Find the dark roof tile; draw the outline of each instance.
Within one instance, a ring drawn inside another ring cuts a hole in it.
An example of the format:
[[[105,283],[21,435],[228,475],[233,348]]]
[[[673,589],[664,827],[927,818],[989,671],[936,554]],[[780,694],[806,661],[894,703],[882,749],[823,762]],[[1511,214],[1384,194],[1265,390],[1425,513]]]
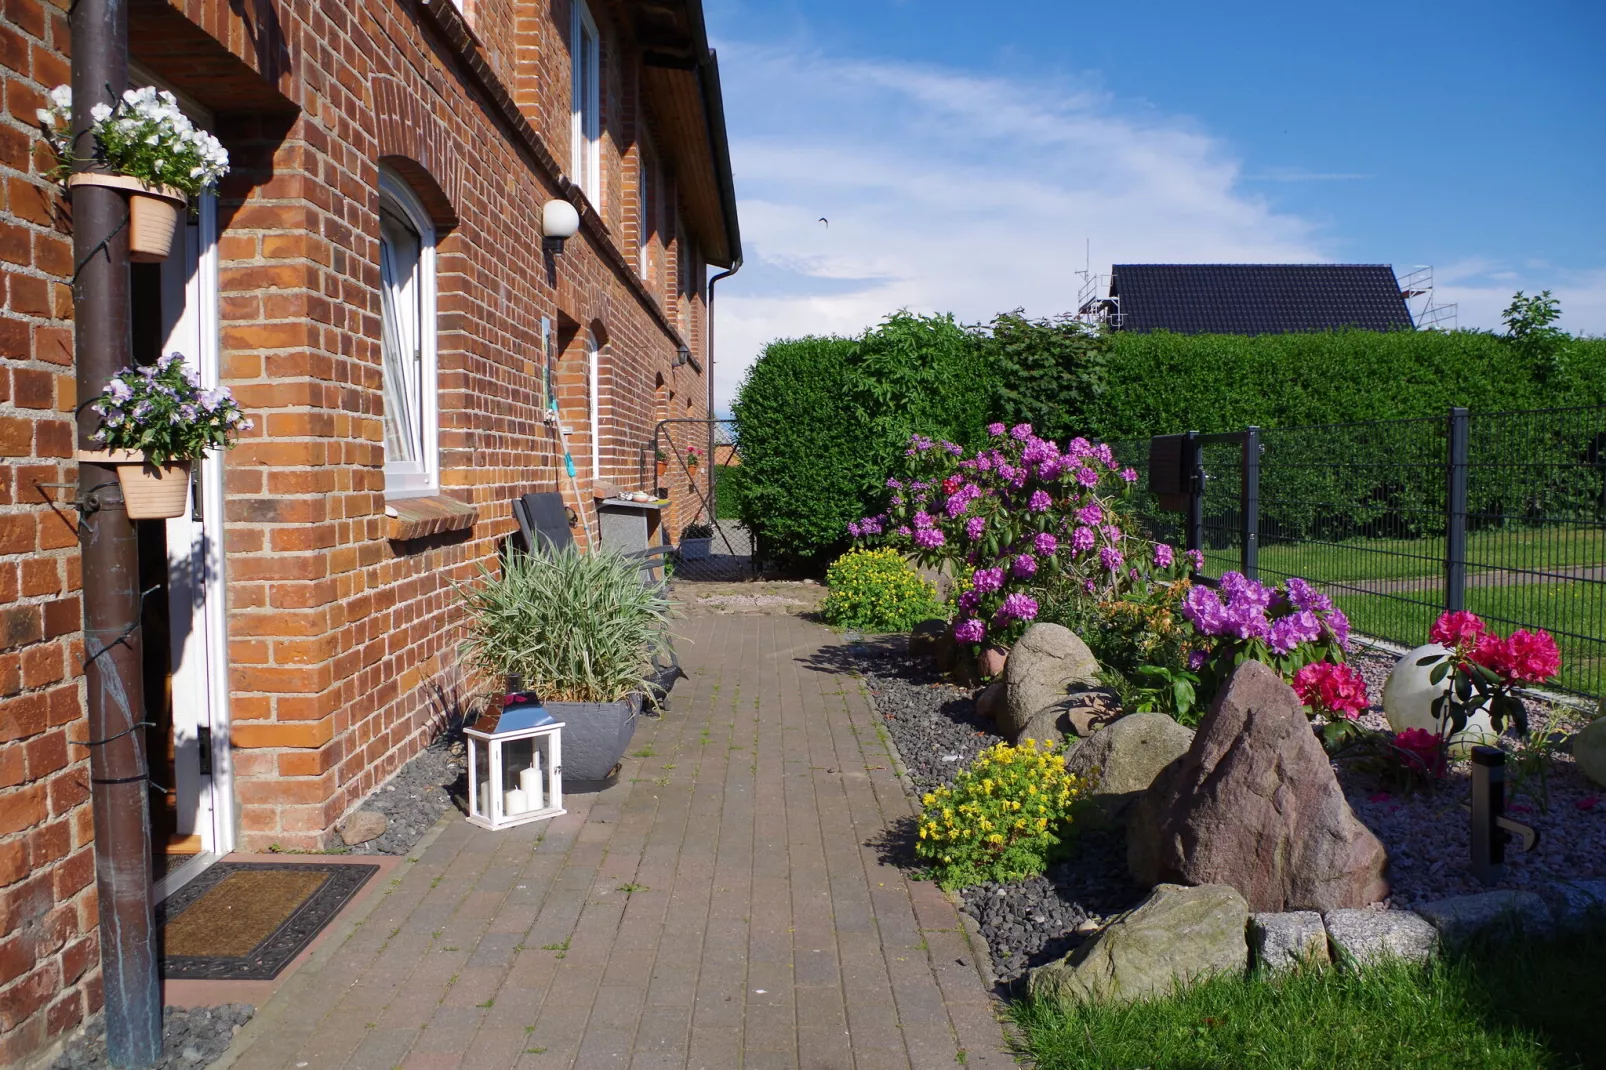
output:
[[[1414,327],[1391,265],[1127,264],[1112,267],[1111,296],[1119,296],[1120,329],[1138,331],[1167,330],[1184,333],[1262,334],[1345,329],[1390,330]]]

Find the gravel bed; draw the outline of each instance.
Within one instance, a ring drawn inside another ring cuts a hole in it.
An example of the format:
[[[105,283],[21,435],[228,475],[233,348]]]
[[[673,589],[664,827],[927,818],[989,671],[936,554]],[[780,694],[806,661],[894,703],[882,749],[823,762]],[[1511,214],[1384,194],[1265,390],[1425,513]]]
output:
[[[1126,877],[1124,830],[1080,833],[1069,857],[1038,878],[1012,884],[984,884],[963,890],[960,902],[988,942],[995,976],[1007,985],[1031,967],[1064,956],[1106,917],[1135,906],[1145,894]],[[1447,776],[1430,787],[1413,790],[1362,762],[1335,762],[1340,782],[1356,815],[1375,832],[1389,852],[1392,895],[1377,908],[1405,908],[1437,899],[1489,890],[1471,877],[1468,867],[1470,765],[1454,761]],[[950,781],[984,748],[1002,739],[976,714],[970,691],[952,686],[926,664],[910,662],[900,642],[851,643],[838,650],[845,668],[861,674],[919,794]],[[1527,855],[1508,847],[1504,888],[1532,888],[1554,879],[1606,879],[1606,793],[1581,776],[1567,754],[1558,754],[1547,777],[1548,805],[1542,805],[1538,784],[1508,783],[1508,815],[1540,830],[1540,844]],[[1397,658],[1384,650],[1360,650],[1352,659],[1367,680],[1374,705],[1360,719],[1368,728],[1387,728],[1381,709],[1381,689]],[[1530,722],[1536,729],[1559,708],[1528,698]],[[1564,730],[1575,730],[1582,720],[1563,708]],[[906,846],[898,862],[915,866]]]
[[[385,816],[388,823],[386,831],[376,839],[344,849],[346,853],[362,855],[384,854],[405,855],[453,804],[453,793],[460,797],[466,792],[466,760],[464,744],[458,739],[442,738],[417,755],[357,808],[361,811],[377,812]]]
[[[1430,786],[1413,789],[1360,763],[1339,762],[1334,764],[1351,807],[1389,850],[1391,893],[1386,905],[1405,908],[1438,899],[1490,890],[1470,875],[1469,815],[1463,806],[1471,804],[1470,762],[1451,762],[1447,776]],[[1606,879],[1606,792],[1582,776],[1569,754],[1556,753],[1542,790],[1538,780],[1524,782],[1508,763],[1507,815],[1537,829],[1541,838],[1532,852],[1522,853],[1513,844],[1507,847],[1505,879],[1493,887],[1516,889],[1534,888],[1556,879]],[[1388,728],[1381,706],[1382,688],[1397,656],[1376,649],[1358,651],[1351,659],[1367,681],[1373,705],[1359,720],[1369,728]],[[1577,711],[1525,698],[1531,728],[1538,732],[1550,717],[1561,717],[1560,731],[1575,731],[1583,722]]]
[[[163,1011],[163,1048],[161,1060],[154,1065],[161,1070],[196,1070],[214,1063],[228,1048],[234,1036],[254,1015],[254,1007],[244,1004],[227,1004],[221,1006],[183,1009],[168,1007]],[[50,1070],[84,1070],[109,1066],[106,1053],[104,1015],[96,1015],[50,1065]]]
[[[1084,939],[1099,919],[1134,906],[1144,894],[1126,878],[1124,832],[1084,832],[1075,839],[1070,856],[1039,877],[1016,883],[986,883],[963,890],[960,905],[976,922],[990,949],[994,975],[1002,982],[1011,983],[1031,967],[1060,958]],[[1003,740],[976,714],[970,691],[950,685],[927,665],[914,663],[893,643],[881,646],[848,646],[850,666],[862,676],[919,794],[948,783],[985,748]],[[913,867],[915,860],[906,854],[897,861]]]

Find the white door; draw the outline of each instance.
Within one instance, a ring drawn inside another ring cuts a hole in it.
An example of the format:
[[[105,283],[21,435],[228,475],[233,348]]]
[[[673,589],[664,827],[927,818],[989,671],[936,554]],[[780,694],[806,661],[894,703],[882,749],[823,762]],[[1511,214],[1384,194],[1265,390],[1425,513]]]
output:
[[[234,847],[234,835],[223,549],[223,459],[214,451],[199,463],[186,516],[166,521],[171,701],[177,836],[198,838],[199,853],[168,871],[156,887],[159,895],[169,894]],[[215,196],[205,195],[175,240],[173,253],[161,266],[162,353],[180,352],[205,388],[219,386],[217,217]]]

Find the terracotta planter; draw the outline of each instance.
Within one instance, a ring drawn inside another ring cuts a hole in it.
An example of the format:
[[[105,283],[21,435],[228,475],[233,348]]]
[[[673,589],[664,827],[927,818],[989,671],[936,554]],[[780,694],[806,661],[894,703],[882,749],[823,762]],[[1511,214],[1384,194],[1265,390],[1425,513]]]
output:
[[[121,487],[128,517],[132,519],[170,519],[184,516],[188,502],[191,468],[191,461],[176,461],[160,466],[146,462],[144,454],[134,451],[80,451],[77,459],[114,467]]]
[[[185,194],[175,188],[161,185],[148,185],[141,180],[129,176],[100,174],[83,172],[70,175],[68,186],[91,185],[121,190],[129,195],[129,226],[130,260],[141,263],[161,262],[169,255],[180,215],[187,202]]]

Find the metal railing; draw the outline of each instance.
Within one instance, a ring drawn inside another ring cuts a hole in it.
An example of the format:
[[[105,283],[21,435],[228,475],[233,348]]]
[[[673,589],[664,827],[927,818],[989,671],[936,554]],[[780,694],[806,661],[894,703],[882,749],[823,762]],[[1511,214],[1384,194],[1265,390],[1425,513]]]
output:
[[[1298,575],[1326,589],[1364,634],[1410,646],[1422,644],[1436,615],[1448,609],[1472,609],[1500,631],[1542,628],[1555,636],[1563,651],[1562,689],[1597,698],[1606,697],[1606,406],[1496,413],[1451,409],[1444,417],[1169,436],[1183,473],[1159,472],[1162,482],[1182,494],[1157,495],[1155,471],[1137,503],[1156,535],[1204,552],[1206,581],[1232,568],[1271,582]],[[1153,440],[1118,444],[1122,461],[1143,466]]]

